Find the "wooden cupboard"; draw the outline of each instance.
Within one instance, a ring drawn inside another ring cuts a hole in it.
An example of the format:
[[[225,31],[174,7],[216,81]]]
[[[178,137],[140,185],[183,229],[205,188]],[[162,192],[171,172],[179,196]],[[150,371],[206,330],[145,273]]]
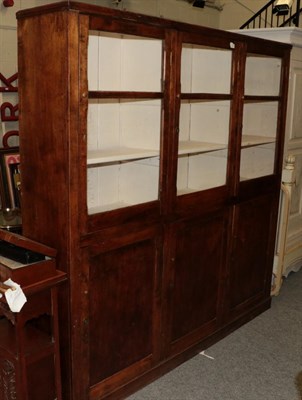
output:
[[[288,43],[293,46],[291,53],[289,80],[288,102],[285,135],[284,163],[283,167],[281,193],[281,201],[279,213],[279,220],[277,232],[277,243],[273,270],[274,274],[273,288],[272,293],[278,295],[281,288],[283,277],[287,277],[290,272],[297,271],[302,267],[302,198],[301,194],[302,176],[302,143],[301,116],[300,112],[301,102],[302,51],[302,29],[294,27],[285,27],[281,29],[276,28],[264,29],[254,29],[242,30],[238,32],[246,35]]]
[[[221,31],[69,1],[18,12],[20,118],[20,146],[22,177],[22,211],[24,235],[56,248],[59,268],[67,272],[70,286],[60,296],[63,387],[64,399],[108,399],[121,398],[154,379],[268,308],[270,304],[270,287],[279,193],[285,119],[290,46]],[[261,69],[269,65],[270,72],[264,76]]]

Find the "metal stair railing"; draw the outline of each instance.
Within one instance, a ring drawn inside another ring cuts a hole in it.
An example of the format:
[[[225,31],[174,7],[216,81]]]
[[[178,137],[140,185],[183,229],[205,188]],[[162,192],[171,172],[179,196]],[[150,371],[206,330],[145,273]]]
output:
[[[300,7],[300,0],[296,0],[296,10],[294,13],[293,10],[294,6],[290,7],[288,15],[278,15],[273,11],[275,6],[276,0],[271,0],[257,12],[239,28],[242,29],[268,28],[278,27],[293,26],[299,27],[300,17],[302,10]]]

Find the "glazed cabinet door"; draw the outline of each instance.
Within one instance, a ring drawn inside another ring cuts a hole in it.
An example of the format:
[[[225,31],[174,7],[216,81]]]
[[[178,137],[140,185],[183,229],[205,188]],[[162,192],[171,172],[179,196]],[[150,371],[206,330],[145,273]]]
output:
[[[219,309],[221,297],[221,285],[224,269],[226,231],[226,219],[223,213],[219,213],[211,216],[197,218],[171,225],[169,233],[171,244],[167,257],[166,285],[169,291],[169,303],[167,309],[168,335],[168,352],[175,354],[197,343],[216,330],[220,319]]]
[[[229,41],[212,42],[209,44],[205,38],[187,34],[181,36],[180,81],[179,128],[177,163],[177,197],[185,195],[225,186],[227,181],[230,130],[232,130],[231,117],[232,81],[233,46]]]
[[[280,156],[278,147],[280,138],[280,106],[282,92],[283,88],[281,84],[282,72],[282,58],[252,53],[247,53],[246,60],[243,111],[243,119],[241,148],[240,181],[244,181],[275,174],[280,169],[275,157]]]
[[[87,42],[83,48],[87,58],[87,65],[82,65],[89,85],[86,89],[88,94],[87,117],[83,119],[85,136],[87,130],[87,175],[85,179],[87,190],[86,206],[88,215],[92,221],[97,219],[97,214],[102,213],[102,223],[104,223],[104,212],[114,214],[118,209],[120,213],[129,213],[130,208],[134,214],[143,207],[158,207],[160,187],[160,167],[163,105],[164,53],[163,32],[159,29],[144,37],[142,29],[140,33],[127,34],[128,26],[124,25],[115,32],[93,29],[99,23],[91,21],[87,34]]]
[[[87,322],[87,348],[81,350],[88,353],[87,368],[89,375],[86,383],[89,387],[90,399],[96,399],[107,394],[128,382],[136,376],[151,368],[158,359],[159,302],[160,264],[159,235],[157,229],[149,229],[142,232],[133,232],[126,234],[127,227],[116,236],[108,236],[108,232],[104,232],[99,239],[99,244],[91,245],[85,250],[86,280],[88,284],[88,300],[86,306],[86,314],[83,319]],[[79,357],[83,356],[82,352]]]
[[[270,303],[270,288],[272,276],[273,256],[275,239],[276,221],[278,206],[278,195],[268,195],[247,201],[235,206],[233,212],[233,232],[232,239],[233,243],[231,253],[229,270],[228,319],[233,319],[253,309],[255,306],[264,307]]]

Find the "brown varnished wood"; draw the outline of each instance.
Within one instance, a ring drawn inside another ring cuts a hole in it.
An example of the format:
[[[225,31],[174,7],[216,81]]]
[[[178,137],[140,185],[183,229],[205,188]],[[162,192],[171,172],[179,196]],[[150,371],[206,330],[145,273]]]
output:
[[[135,245],[123,247],[107,253],[92,257],[89,264],[90,308],[90,345],[94,349],[90,354],[91,386],[121,370],[130,366],[139,360],[148,357],[152,352],[152,297],[154,277],[153,278],[154,252],[150,243],[146,242],[141,242]]]
[[[71,333],[72,359],[71,366],[72,370],[69,380],[73,376],[77,376],[77,371],[79,364],[84,366],[80,379],[75,379],[71,388],[70,398],[86,398],[89,385],[89,341],[88,330],[89,328],[87,312],[89,300],[89,290],[87,276],[87,264],[85,256],[79,252],[80,241],[82,233],[87,231],[87,208],[85,200],[85,196],[87,191],[87,173],[86,169],[87,161],[87,123],[88,101],[87,60],[87,53],[89,21],[88,17],[84,15],[80,15],[78,21],[79,25],[78,30],[79,42],[75,41],[78,47],[76,50],[81,53],[82,57],[78,61],[79,74],[78,79],[79,88],[75,84],[75,90],[79,90],[79,101],[78,108],[75,112],[79,119],[75,122],[79,124],[73,127],[77,137],[75,143],[73,168],[73,172],[77,174],[74,181],[75,195],[71,198],[74,202],[77,209],[77,215],[74,219],[74,223],[73,228],[79,241],[72,242],[74,247],[72,253],[73,260],[72,267],[70,274],[71,282],[70,287],[71,297],[70,301],[71,305],[71,314],[72,328]],[[71,229],[71,238],[73,237],[73,233]]]
[[[78,223],[75,216],[78,215],[77,206],[78,171],[77,164],[78,139],[77,130],[78,106],[78,61],[74,62],[78,53],[78,22],[76,13],[61,12],[42,15],[38,18],[20,21],[19,44],[22,49],[19,58],[19,68],[23,73],[19,80],[20,106],[20,129],[24,132],[20,139],[21,161],[23,172],[22,184],[23,208],[23,224],[23,234],[28,238],[39,241],[60,250],[58,254],[58,266],[69,273],[73,260],[78,258],[78,253],[72,250],[77,242]],[[60,316],[62,345],[62,369],[64,373],[64,396],[68,398],[70,378],[68,376],[71,370],[69,353],[70,339],[70,306],[68,289],[60,293],[61,312]],[[35,118],[23,118],[27,115],[33,115]],[[73,195],[70,194],[76,189]]]
[[[258,304],[255,308],[251,308],[250,312],[231,322],[226,326],[224,326],[213,334],[208,336],[206,339],[174,356],[166,359],[165,363],[160,363],[153,368],[147,371],[145,374],[141,375],[139,379],[131,381],[127,386],[123,386],[115,391],[103,397],[105,400],[119,400],[124,399],[129,395],[165,374],[178,366],[182,363],[199,354],[201,351],[206,349],[229,334],[265,311],[270,307],[271,300],[270,298]],[[93,400],[99,398],[91,392],[90,398]]]
[[[2,229],[0,229],[0,240],[2,240],[15,245],[32,251],[41,253],[49,257],[55,257],[57,253],[56,249],[50,247],[37,242],[31,240],[21,235]]]
[[[42,14],[68,10],[82,13],[88,15],[91,21],[95,21],[96,25],[98,20],[106,16],[112,25],[119,20],[125,24],[127,21],[133,24],[145,24],[149,27],[157,27],[162,33],[164,29],[173,29],[182,31],[187,34],[191,34],[195,35],[197,44],[200,40],[199,34],[204,36],[204,42],[210,45],[215,42],[218,46],[229,48],[230,41],[243,40],[248,44],[248,51],[279,56],[283,57],[283,51],[288,48],[287,44],[278,43],[278,48],[275,46],[269,46],[270,41],[265,39],[255,38],[247,36],[243,39],[241,35],[216,29],[169,20],[126,11],[122,11],[73,1],[64,1],[20,11],[16,14],[18,19],[27,18],[31,16],[38,16]],[[194,39],[192,38],[187,40],[194,44]],[[213,39],[208,41],[208,37]],[[92,23],[90,28],[93,29]],[[100,25],[98,28],[103,29]]]
[[[89,23],[89,18],[85,15],[81,15],[79,20],[80,24],[80,32],[79,52],[81,56],[79,59],[79,88],[80,96],[79,119],[78,133],[79,133],[78,141],[79,149],[78,147],[79,156],[78,163],[81,168],[78,168],[79,174],[77,183],[82,190],[77,191],[77,199],[79,208],[78,228],[80,235],[87,232],[87,230],[94,230],[88,228],[87,213],[87,205],[85,199],[84,193],[87,193],[87,128],[88,106],[88,45]]]
[[[153,99],[162,98],[163,94],[160,92],[133,92],[111,91],[89,91],[89,98],[93,99],[102,98],[112,98],[133,99]]]
[[[266,176],[257,178],[250,181],[240,181],[238,191],[238,196],[236,202],[248,200],[254,197],[258,197],[264,195],[275,193],[275,194],[279,192],[281,177],[280,172],[275,175]]]
[[[246,52],[246,44],[236,42],[235,47],[233,51],[232,58],[231,83],[232,105],[230,115],[229,140],[227,174],[227,183],[229,190],[229,195],[233,200],[238,194],[238,187],[239,183],[241,138],[243,122],[243,103],[241,100],[244,93],[245,72]]]
[[[216,330],[218,326],[220,279],[222,274],[223,262],[225,258],[226,228],[226,221],[222,212],[217,215],[212,215],[182,222],[171,226],[173,250],[167,263],[170,270],[170,280],[169,284],[171,301],[170,308],[171,320],[170,329],[171,335],[170,339],[171,353],[177,354],[182,350],[199,341]]]
[[[181,99],[196,100],[216,100],[214,101],[221,100],[231,100],[232,98],[232,96],[228,94],[223,94],[203,93],[181,93]]]
[[[101,213],[89,215],[87,218],[85,214],[85,225],[79,229],[81,229],[85,226],[84,233],[88,233],[99,230],[101,228],[106,228],[123,224],[127,224],[131,223],[135,224],[139,227],[149,223],[160,222],[160,201],[153,201],[147,203],[131,206],[126,207]],[[86,198],[81,199],[86,203]]]
[[[271,96],[249,95],[245,95],[244,98],[246,101],[247,102],[259,102],[263,101],[264,102],[274,101],[278,101],[282,98],[279,96]]]
[[[173,30],[166,33],[164,60],[165,69],[164,82],[164,91],[165,93],[163,105],[163,132],[161,138],[161,147],[162,151],[161,164],[161,190],[160,194],[161,204],[161,212],[164,216],[171,215],[175,207],[176,191],[177,152],[178,146],[179,122],[180,98],[180,70],[181,54],[179,33]]]
[[[111,32],[115,32],[122,33],[130,35],[135,35],[140,36],[142,32],[141,26],[141,22],[136,21],[130,16],[129,18],[121,19],[98,15],[97,17],[93,16],[90,19],[90,30],[100,30]],[[144,33],[147,37],[159,38],[164,38],[164,29],[160,26],[155,26],[147,24],[143,27]]]
[[[160,231],[154,228],[141,234],[134,232],[131,240],[126,228],[123,234],[124,238],[118,242],[108,234],[104,237],[102,246],[87,247],[86,260],[90,294],[89,301],[88,317],[90,321],[89,330],[90,358],[90,385],[93,393],[104,394],[113,389],[114,385],[108,378],[119,372],[114,381],[121,384],[127,381],[130,377],[134,377],[139,373],[143,373],[159,360],[160,312],[161,261]]]
[[[66,190],[66,183],[69,179],[69,158],[64,157],[68,153],[70,140],[66,133],[69,129],[69,104],[68,65],[67,37],[64,27],[68,26],[70,15],[64,14],[50,14],[29,22],[25,20],[21,21],[23,35],[18,38],[22,49],[19,61],[19,68],[24,72],[19,79],[22,112],[20,116],[20,126],[24,133],[20,138],[21,160],[24,175],[22,181],[23,209],[28,211],[22,214],[24,235],[34,240],[38,236],[43,244],[53,242],[53,247],[57,247],[61,236],[68,238],[69,227],[65,219],[67,209],[69,214],[69,190]],[[29,54],[36,54],[39,44],[39,37],[45,38],[48,33],[58,44],[55,51],[50,41],[39,50],[39,59],[35,60]],[[40,200],[33,203],[30,199],[29,193]],[[37,217],[43,213],[43,223],[37,223]],[[58,60],[51,66],[49,64],[48,57]],[[41,130],[40,139],[35,141],[36,132]],[[57,163],[53,165],[52,154],[56,155]],[[35,115],[34,119],[22,118],[27,115]],[[29,36],[27,41],[22,41],[25,34]],[[35,179],[31,180],[30,176],[34,170]],[[42,212],[43,208],[49,208],[47,213]],[[35,75],[31,74],[34,69]],[[55,221],[61,220],[60,224]],[[49,227],[44,229],[43,225]],[[42,168],[37,168],[38,164]],[[53,79],[50,79],[50,73]]]
[[[281,172],[290,46],[227,32],[91,5],[66,1],[18,12],[20,115],[20,149],[22,169],[22,211],[24,236],[57,250],[58,267],[67,273],[69,281],[59,298],[63,389],[63,400],[120,399],[174,367],[268,308],[270,304],[270,282],[277,216]],[[92,215],[87,214],[87,111],[89,98],[162,99],[162,108],[159,200]],[[226,185],[181,196],[176,194],[180,99],[208,101],[225,100],[230,101],[229,147]],[[87,72],[87,49],[89,29],[100,30],[160,39],[163,43],[162,91],[158,92],[88,91]],[[239,181],[243,101],[279,101],[277,148],[274,175],[243,182]],[[181,93],[181,53],[183,43],[194,44],[232,50],[231,93]],[[282,89],[279,96],[244,96],[245,64],[248,53],[282,57]]]
[[[46,400],[56,399],[62,400],[61,383],[59,339],[58,318],[58,290],[57,286],[66,281],[66,274],[56,269],[55,259],[46,259],[30,264],[24,264],[18,268],[11,268],[6,265],[7,259],[0,263],[0,282],[9,278],[18,283],[21,287],[26,297],[26,302],[18,312],[14,312],[6,301],[6,297],[2,296],[0,300],[0,354],[2,390],[1,397],[9,399],[27,399],[38,400],[44,391]],[[17,235],[1,232],[1,238],[8,246],[21,243],[23,249],[29,250],[44,249],[49,253],[55,254],[55,250]],[[46,386],[48,389],[45,394]]]
[[[234,207],[233,229],[232,240],[232,248],[229,269],[229,294],[228,298],[229,306],[229,318],[235,318],[242,314],[253,305],[269,297],[271,276],[269,267],[272,263],[273,253],[273,246],[275,233],[277,209],[278,200],[276,195],[268,195],[244,202]]]

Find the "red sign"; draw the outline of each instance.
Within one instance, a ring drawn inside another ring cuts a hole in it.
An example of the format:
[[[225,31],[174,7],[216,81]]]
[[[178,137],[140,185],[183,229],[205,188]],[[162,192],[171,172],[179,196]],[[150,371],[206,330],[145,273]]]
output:
[[[9,78],[5,78],[0,72],[0,92],[16,92],[18,91],[18,87],[13,85],[14,81],[16,84],[16,82],[18,78],[18,73],[16,73]],[[4,86],[1,85],[1,81],[4,85]]]
[[[18,113],[19,109],[18,104],[14,105],[8,102],[5,102],[0,105],[0,116],[2,122],[7,122],[18,121]],[[0,73],[0,92],[6,92],[4,93],[14,92],[18,92],[17,81],[18,77],[18,73],[16,73],[7,79],[3,74]],[[4,133],[2,140],[3,146],[5,148],[9,148],[8,139],[13,136],[19,136],[19,132],[15,130],[9,131]]]

